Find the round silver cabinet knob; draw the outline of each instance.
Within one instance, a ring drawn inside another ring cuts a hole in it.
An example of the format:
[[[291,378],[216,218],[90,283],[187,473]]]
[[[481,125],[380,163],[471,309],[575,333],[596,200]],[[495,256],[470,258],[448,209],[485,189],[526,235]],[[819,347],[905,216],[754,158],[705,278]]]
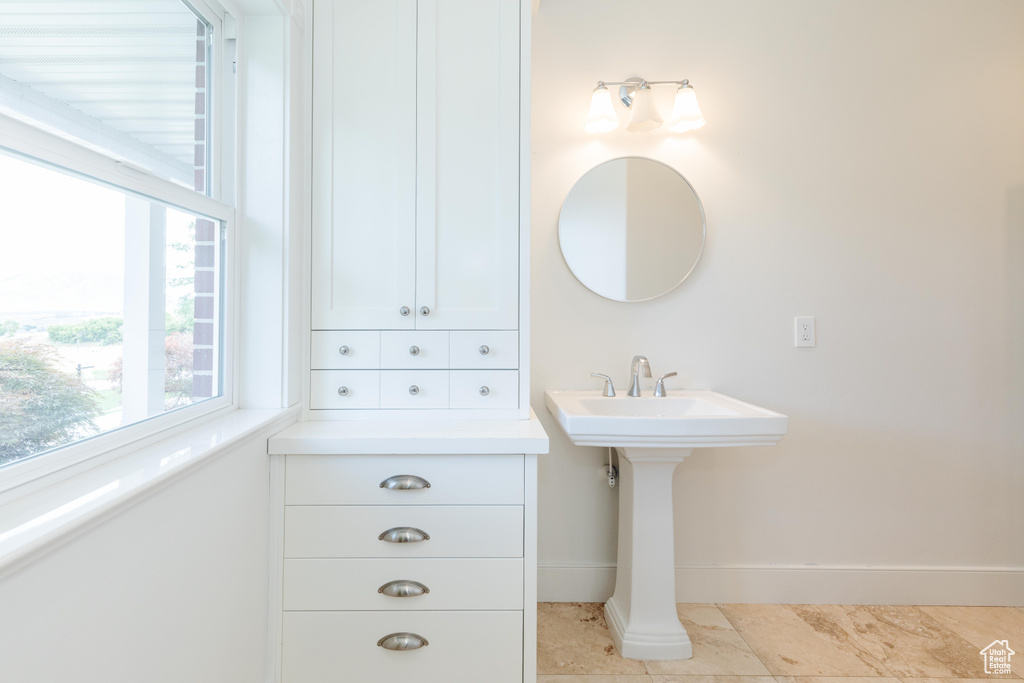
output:
[[[422,316],[428,316],[431,312],[429,307],[425,306],[422,306],[419,311]]]
[[[338,388],[338,395],[341,396],[346,396],[349,394],[349,390],[347,386],[343,386]]]
[[[411,385],[409,388],[409,393],[412,395],[417,395],[420,391],[419,387],[416,385]]]
[[[414,345],[409,348],[409,352],[411,356],[418,356],[420,353],[420,349],[419,347]]]
[[[490,392],[489,387],[485,386],[481,386],[479,390],[480,395],[485,396],[489,395]]]
[[[404,316],[408,316],[411,312],[409,307],[405,306],[403,306],[399,309],[400,315]]]
[[[479,353],[482,355],[488,355],[490,351],[489,347],[486,345],[481,345],[479,348]]]
[[[345,356],[349,355],[350,351],[350,348],[346,345],[342,345],[338,350],[339,354]]]

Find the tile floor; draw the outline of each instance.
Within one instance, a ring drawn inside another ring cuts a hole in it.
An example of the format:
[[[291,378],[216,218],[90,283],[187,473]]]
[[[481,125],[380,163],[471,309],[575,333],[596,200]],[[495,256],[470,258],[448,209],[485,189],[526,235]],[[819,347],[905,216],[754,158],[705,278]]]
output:
[[[539,605],[538,633],[538,683],[959,683],[966,680],[1019,679],[1024,672],[1024,607],[984,607],[678,604],[677,611],[693,643],[694,656],[691,660],[660,662],[622,659],[615,651],[599,603],[543,603]],[[998,638],[1021,654],[1011,658],[1011,676],[985,675],[980,650]]]

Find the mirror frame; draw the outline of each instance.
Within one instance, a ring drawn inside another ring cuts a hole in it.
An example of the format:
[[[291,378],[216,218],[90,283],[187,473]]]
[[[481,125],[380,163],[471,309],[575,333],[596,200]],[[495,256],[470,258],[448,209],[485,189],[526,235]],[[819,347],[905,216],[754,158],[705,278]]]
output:
[[[580,285],[589,291],[607,300],[619,303],[637,303],[649,301],[666,295],[677,289],[693,272],[701,260],[707,240],[707,225],[706,216],[701,199],[693,186],[685,176],[672,166],[662,161],[649,157],[626,155],[608,159],[597,164],[578,177],[563,200],[556,229],[560,254],[566,267]],[[606,296],[592,289],[578,277],[566,259],[561,230],[562,216],[569,198],[580,182],[590,173],[601,166],[617,160],[641,159],[659,164],[670,170],[682,179],[696,199],[701,219],[701,244],[694,262],[687,272],[673,285],[661,293],[642,299],[617,299]]]

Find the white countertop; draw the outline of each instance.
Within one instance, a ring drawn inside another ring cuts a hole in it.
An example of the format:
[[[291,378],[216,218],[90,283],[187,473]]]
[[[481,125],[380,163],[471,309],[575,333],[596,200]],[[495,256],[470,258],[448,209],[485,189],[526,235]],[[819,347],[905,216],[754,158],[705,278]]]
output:
[[[529,420],[454,420],[450,419],[422,420],[387,419],[348,421],[320,421],[298,422],[269,438],[268,453],[272,455],[395,454],[487,454],[516,453],[541,454],[549,451],[548,437],[533,411]]]

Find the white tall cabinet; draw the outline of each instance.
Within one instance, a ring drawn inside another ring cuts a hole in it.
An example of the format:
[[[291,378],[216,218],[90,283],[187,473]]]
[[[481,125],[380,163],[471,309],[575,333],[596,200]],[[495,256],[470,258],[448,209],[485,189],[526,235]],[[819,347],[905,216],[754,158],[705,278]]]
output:
[[[521,167],[521,57],[521,9],[519,0],[317,0],[314,4],[313,119],[313,199],[312,324],[313,330],[514,330],[519,328],[519,274]]]
[[[312,0],[312,215],[307,419],[269,439],[275,515],[271,642],[279,682],[290,683],[343,682],[531,683],[536,680],[536,603],[537,455],[548,451],[547,437],[528,404],[529,70],[531,3],[524,0]]]

